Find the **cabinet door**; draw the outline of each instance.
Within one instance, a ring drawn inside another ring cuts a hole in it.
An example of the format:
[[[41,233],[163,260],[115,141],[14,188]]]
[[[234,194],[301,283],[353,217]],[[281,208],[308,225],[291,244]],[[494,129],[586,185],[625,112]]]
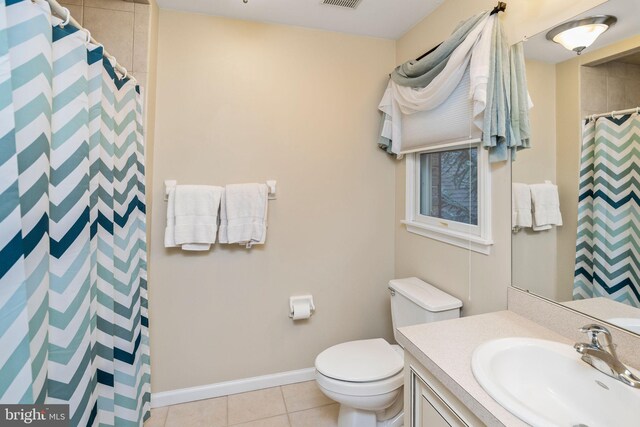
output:
[[[411,373],[411,389],[412,395],[411,402],[412,422],[411,427],[469,427],[448,404],[418,375],[413,370]]]

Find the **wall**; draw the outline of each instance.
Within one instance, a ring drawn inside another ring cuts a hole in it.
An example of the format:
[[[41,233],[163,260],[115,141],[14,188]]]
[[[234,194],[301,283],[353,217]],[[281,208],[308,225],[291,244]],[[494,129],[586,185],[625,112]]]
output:
[[[493,244],[491,255],[486,256],[408,233],[400,223],[404,216],[405,171],[404,162],[399,162],[396,168],[396,218],[395,227],[396,251],[395,272],[398,277],[415,275],[456,296],[464,301],[463,316],[505,309],[507,305],[506,291],[511,281],[510,184],[511,180],[509,163],[496,164],[492,168],[492,200]],[[445,39],[458,22],[469,17],[472,12],[495,7],[495,1],[448,0],[398,41],[396,60],[398,64],[418,56]],[[562,1],[552,0],[536,1],[512,0],[502,17],[506,34],[511,42],[516,42],[526,35],[531,35],[560,22],[602,2],[602,0],[589,1],[567,0]],[[539,92],[548,90],[547,82],[534,80],[530,82],[529,89],[535,98]],[[534,145],[537,137],[534,129]],[[542,130],[541,137],[548,132]]]
[[[141,86],[146,87],[148,68],[149,12],[150,5],[118,0],[63,0],[59,3],[70,10],[72,15],[81,25],[89,30],[94,38],[104,45],[109,52],[114,55],[119,63],[135,76]]]
[[[533,149],[519,151],[516,162],[512,166],[512,181],[530,184],[541,183],[547,180],[556,183],[556,134],[556,98],[555,64],[529,60],[526,63],[527,78],[531,96],[534,106],[530,111],[530,119],[533,136]],[[512,235],[512,273],[514,285],[551,298],[558,298],[556,282],[556,249],[557,227],[536,233],[529,228],[523,229]]]
[[[579,164],[581,140],[581,120],[583,116],[581,110],[581,70],[583,65],[590,64],[596,64],[616,59],[630,51],[637,51],[640,46],[640,36],[635,36],[598,50],[580,55],[571,60],[558,64],[556,68],[557,129],[556,134],[557,179],[560,192],[560,203],[563,208],[563,227],[558,229],[557,253],[558,257],[558,284],[567,283],[573,283],[576,235],[577,235],[577,211]]]
[[[376,146],[379,117],[376,107],[395,62],[394,41],[160,10],[157,73],[157,105],[154,163],[154,198],[151,252],[152,264],[150,310],[153,373],[152,390],[156,392],[311,367],[317,354],[329,346],[347,340],[380,337],[392,339],[387,282],[394,277],[394,162]],[[269,203],[269,227],[266,245],[250,249],[217,245],[211,252],[196,254],[163,247],[166,204],[162,203],[164,179],[177,179],[179,183],[218,184],[278,180],[278,199]],[[288,318],[288,299],[290,295],[313,293],[318,312],[308,321],[295,324]]]
[[[640,65],[627,63],[622,59],[593,66],[582,66],[580,70],[581,88],[581,115],[583,116],[631,108],[640,106]]]

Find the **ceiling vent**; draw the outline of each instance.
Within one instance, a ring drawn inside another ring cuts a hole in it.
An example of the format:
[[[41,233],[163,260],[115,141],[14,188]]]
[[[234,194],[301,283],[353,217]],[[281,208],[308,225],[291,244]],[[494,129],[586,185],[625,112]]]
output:
[[[327,5],[337,6],[352,9],[356,9],[361,2],[363,0],[322,0],[322,4]]]

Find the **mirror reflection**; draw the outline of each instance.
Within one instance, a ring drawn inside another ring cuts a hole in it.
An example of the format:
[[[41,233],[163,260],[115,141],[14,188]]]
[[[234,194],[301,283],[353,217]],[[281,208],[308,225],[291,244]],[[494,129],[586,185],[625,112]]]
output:
[[[534,106],[530,113],[534,148],[519,153],[512,167],[512,284],[600,319],[640,334],[640,113],[640,1],[612,0],[572,19],[567,27],[571,29],[593,17],[591,25],[602,24],[597,31],[601,33],[595,40],[566,42],[567,48],[553,41],[559,32],[551,28],[530,38],[525,44],[530,95]],[[604,22],[610,26],[603,30]]]

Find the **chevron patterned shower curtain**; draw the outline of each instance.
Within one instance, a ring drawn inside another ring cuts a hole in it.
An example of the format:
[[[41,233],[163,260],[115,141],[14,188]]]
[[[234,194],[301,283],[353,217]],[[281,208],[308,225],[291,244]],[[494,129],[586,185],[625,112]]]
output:
[[[573,295],[574,299],[605,297],[640,308],[640,115],[633,114],[617,118],[609,116],[586,122],[583,128],[578,214],[578,230]]]
[[[69,403],[71,426],[140,426],[149,413],[149,362],[146,275],[144,156],[140,89],[130,80],[119,80],[108,60],[103,59],[103,47],[86,44],[86,34],[69,25],[62,27],[44,0],[0,0],[0,403]]]

